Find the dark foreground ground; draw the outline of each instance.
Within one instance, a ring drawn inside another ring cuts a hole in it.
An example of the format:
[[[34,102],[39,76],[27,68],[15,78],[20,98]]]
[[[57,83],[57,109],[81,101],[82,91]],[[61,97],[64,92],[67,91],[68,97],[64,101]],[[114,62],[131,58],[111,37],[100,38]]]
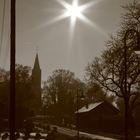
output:
[[[100,139],[99,137],[97,138],[91,138],[82,136],[81,135],[78,139],[77,136],[71,136],[64,134],[58,132],[56,135],[56,137],[52,139],[47,138],[47,133],[40,133],[40,137],[36,137],[36,133],[31,133],[29,137],[27,138],[23,135],[19,135],[21,136],[16,139],[18,140],[102,140],[104,139],[102,138]],[[118,138],[111,138],[103,137],[105,138],[104,140],[124,140],[124,139],[123,137],[116,139]],[[0,140],[9,140],[9,135],[8,133],[7,137],[3,138],[4,133],[1,133]],[[136,138],[135,140],[140,140],[140,139]]]

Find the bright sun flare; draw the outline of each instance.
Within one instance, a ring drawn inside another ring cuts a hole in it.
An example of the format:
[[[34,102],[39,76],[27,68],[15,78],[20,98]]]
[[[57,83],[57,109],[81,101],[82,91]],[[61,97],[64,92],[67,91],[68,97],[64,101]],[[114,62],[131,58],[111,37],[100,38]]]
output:
[[[78,0],[71,0],[72,2],[72,4],[71,4],[67,2],[65,1],[67,0],[57,0],[58,3],[64,7],[64,9],[62,9],[61,14],[55,17],[51,20],[46,23],[45,23],[39,27],[46,26],[47,24],[47,26],[63,20],[67,18],[70,18],[71,19],[70,28],[71,26],[70,32],[71,30],[71,34],[72,36],[75,28],[76,19],[78,19],[83,22],[90,26],[91,27],[99,32],[100,32],[106,36],[106,35],[102,29],[101,31],[101,28],[87,17],[86,17],[84,13],[86,13],[88,8],[95,6],[97,4],[103,0],[87,0],[87,2],[81,5],[79,5]]]
[[[78,0],[73,0],[72,4],[70,4],[63,0],[60,0],[59,2],[65,9],[64,13],[64,17],[70,17],[71,19],[71,23],[74,24],[77,18],[78,18],[83,20],[85,16],[84,16],[82,12],[87,8],[85,5],[79,6],[78,4]]]
[[[47,25],[49,25],[65,19],[68,18],[72,19],[71,20],[71,27],[72,27],[71,29],[73,30],[75,26],[76,20],[77,19],[78,19],[84,22],[90,26],[96,28],[98,28],[96,24],[95,26],[95,23],[94,23],[84,15],[84,12],[89,8],[93,6],[94,6],[101,1],[103,0],[90,0],[84,4],[80,5],[78,4],[78,0],[71,0],[72,2],[72,4],[71,4],[67,2],[65,1],[67,0],[58,0],[56,1],[64,7],[65,8],[61,11],[63,11],[62,14],[59,15],[54,18],[47,23]]]
[[[68,5],[66,8],[66,15],[72,18],[70,19],[72,20],[76,20],[74,19],[79,18],[83,15],[82,14],[83,9],[82,8],[78,6],[78,1],[76,0],[74,0],[72,4],[73,5]]]

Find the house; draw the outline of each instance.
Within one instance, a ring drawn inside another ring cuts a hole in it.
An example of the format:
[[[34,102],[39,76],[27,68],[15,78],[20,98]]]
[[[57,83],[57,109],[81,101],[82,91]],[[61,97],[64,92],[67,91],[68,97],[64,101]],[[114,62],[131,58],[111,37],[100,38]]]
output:
[[[99,101],[101,102],[92,103],[81,108],[76,112],[75,112],[77,116],[78,124],[81,129],[86,129],[92,131],[90,130],[97,131],[106,131],[113,132],[119,129],[120,130],[122,130],[124,128],[120,129],[120,122],[117,121],[121,121],[116,119],[116,117],[119,113],[120,112],[118,108],[111,104],[106,101]]]

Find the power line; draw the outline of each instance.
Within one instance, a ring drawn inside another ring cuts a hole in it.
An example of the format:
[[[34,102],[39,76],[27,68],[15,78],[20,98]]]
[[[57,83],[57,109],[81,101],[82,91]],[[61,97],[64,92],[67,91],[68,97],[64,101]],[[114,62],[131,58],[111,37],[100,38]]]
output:
[[[6,43],[6,49],[4,59],[3,68],[5,68],[7,62],[9,50],[10,50],[10,43],[9,45],[10,39],[10,30],[9,28],[8,37]]]
[[[3,41],[4,28],[4,24],[5,14],[5,10],[6,0],[4,0],[3,9],[2,23],[1,31],[1,35],[0,46],[0,57],[1,59],[1,54]]]

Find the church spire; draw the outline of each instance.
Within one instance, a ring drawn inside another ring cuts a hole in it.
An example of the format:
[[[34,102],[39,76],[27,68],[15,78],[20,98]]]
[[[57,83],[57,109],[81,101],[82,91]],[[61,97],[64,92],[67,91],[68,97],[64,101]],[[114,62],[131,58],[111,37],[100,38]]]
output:
[[[33,69],[32,70],[32,92],[34,96],[33,107],[33,112],[36,114],[38,114],[41,107],[41,71],[39,63],[38,53],[37,52],[36,56]]]
[[[37,52],[34,65],[34,69],[40,69],[39,61],[38,57],[38,53]]]

